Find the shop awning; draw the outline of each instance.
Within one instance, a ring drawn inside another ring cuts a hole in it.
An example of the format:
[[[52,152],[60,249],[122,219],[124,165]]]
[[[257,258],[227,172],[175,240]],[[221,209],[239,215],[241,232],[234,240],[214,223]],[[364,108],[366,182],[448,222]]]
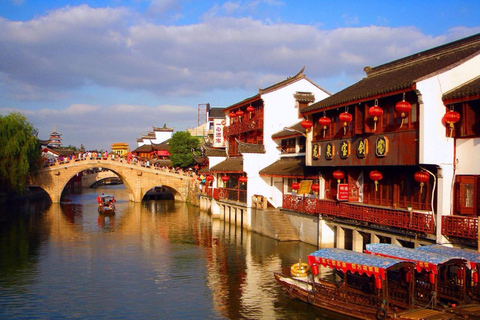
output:
[[[304,157],[299,158],[293,157],[284,157],[261,170],[260,169],[259,175],[262,176],[280,177],[287,178],[308,178],[306,177],[316,178],[318,174],[315,173],[305,166],[305,162]]]
[[[308,256],[308,261],[311,266],[314,263],[327,267],[343,271],[344,273],[348,271],[355,273],[364,274],[385,280],[386,271],[389,269],[394,269],[402,267],[413,267],[414,263],[397,259],[382,257],[344,249],[326,248],[314,252]]]
[[[415,262],[417,271],[420,272],[424,270],[438,274],[438,266],[450,262],[455,262],[461,264],[467,264],[470,269],[470,263],[465,259],[459,256],[448,256],[446,255],[412,249],[393,244],[381,243],[376,243],[372,244],[367,244],[365,252],[372,254],[392,258]]]

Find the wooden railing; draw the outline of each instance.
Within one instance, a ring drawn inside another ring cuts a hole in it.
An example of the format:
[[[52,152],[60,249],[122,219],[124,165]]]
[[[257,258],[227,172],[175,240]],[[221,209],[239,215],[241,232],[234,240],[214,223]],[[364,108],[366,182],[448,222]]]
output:
[[[228,200],[246,203],[246,190],[230,188],[215,188],[212,192],[212,197],[216,200]]]
[[[326,200],[293,195],[284,195],[283,200],[283,208],[310,214],[321,214],[325,216],[330,216],[337,217],[387,226],[400,228],[432,234],[435,232],[432,213],[411,212],[403,210],[366,206],[330,200]]]
[[[466,216],[451,215],[447,216],[442,216],[442,235],[455,237],[473,239],[477,239],[478,235],[478,218],[476,217]]]
[[[236,122],[224,128],[224,135],[226,136],[235,135],[256,130],[263,130],[263,112],[258,110],[250,120],[248,113],[243,117],[241,121],[235,120]]]

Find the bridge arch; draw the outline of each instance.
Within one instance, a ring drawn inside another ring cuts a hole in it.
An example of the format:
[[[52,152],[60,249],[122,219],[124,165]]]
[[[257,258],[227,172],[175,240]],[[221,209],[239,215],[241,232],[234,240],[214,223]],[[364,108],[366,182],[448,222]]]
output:
[[[148,168],[132,163],[128,163],[104,158],[102,159],[91,159],[71,161],[64,163],[56,163],[50,166],[46,166],[40,170],[38,176],[30,183],[45,190],[49,195],[53,203],[59,203],[63,191],[70,179],[80,172],[94,168],[103,168],[111,171],[121,178],[129,194],[129,201],[141,202],[146,193],[154,187],[162,185],[168,187],[174,195],[175,200],[186,201],[189,188],[193,188],[196,178],[153,168]]]

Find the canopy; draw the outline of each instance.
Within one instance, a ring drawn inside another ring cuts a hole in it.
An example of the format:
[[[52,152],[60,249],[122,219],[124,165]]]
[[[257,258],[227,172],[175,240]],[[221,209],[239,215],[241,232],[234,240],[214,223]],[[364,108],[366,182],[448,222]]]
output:
[[[480,264],[480,252],[464,249],[448,247],[440,245],[428,245],[426,246],[421,246],[415,249],[424,252],[429,252],[451,256],[459,256],[469,261],[473,264]],[[471,266],[474,267],[474,265]]]
[[[345,272],[349,271],[353,273],[365,274],[369,276],[373,275],[377,278],[385,279],[386,269],[403,267],[414,266],[413,262],[404,261],[397,259],[382,257],[344,249],[326,248],[314,252],[308,256],[308,261],[310,265],[314,264],[318,264]]]
[[[376,255],[392,258],[415,262],[417,271],[419,272],[425,270],[437,274],[439,265],[446,263],[453,260],[461,260],[460,264],[467,264],[467,261],[460,256],[449,256],[441,254],[429,252],[423,252],[415,249],[407,248],[395,244],[379,243],[372,244],[367,244],[365,252]]]

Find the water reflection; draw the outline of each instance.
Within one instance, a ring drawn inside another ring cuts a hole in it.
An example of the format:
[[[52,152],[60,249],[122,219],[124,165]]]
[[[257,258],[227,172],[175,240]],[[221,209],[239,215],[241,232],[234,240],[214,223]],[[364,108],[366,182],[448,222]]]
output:
[[[316,247],[297,242],[279,242],[219,221],[195,207],[172,201],[148,201],[138,204],[129,202],[125,189],[117,187],[103,190],[117,198],[117,213],[110,217],[101,217],[97,211],[95,197],[100,190],[67,196],[61,204],[54,205],[1,224],[0,243],[0,319],[9,318],[152,319],[340,319],[337,315],[318,310],[302,302],[290,299],[274,281],[273,272],[282,270],[287,273],[292,264],[305,257]]]

